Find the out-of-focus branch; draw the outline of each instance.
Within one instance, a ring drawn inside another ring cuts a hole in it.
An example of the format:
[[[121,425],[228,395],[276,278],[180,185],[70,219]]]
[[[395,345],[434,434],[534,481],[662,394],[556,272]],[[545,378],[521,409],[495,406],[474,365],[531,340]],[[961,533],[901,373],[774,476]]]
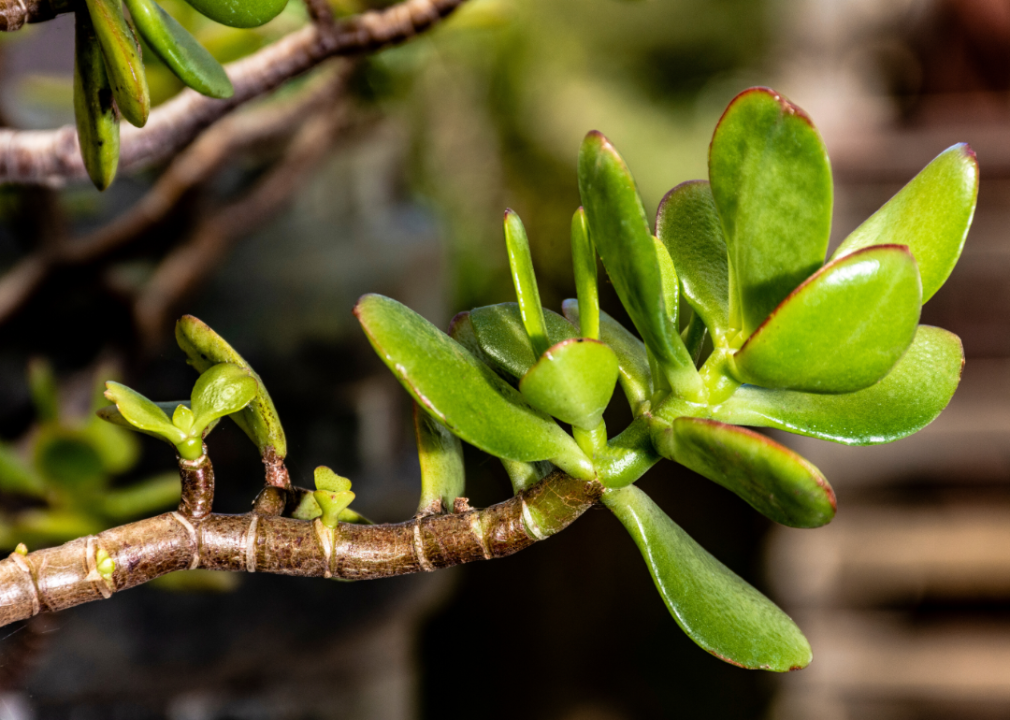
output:
[[[332,56],[362,54],[401,42],[426,30],[460,6],[466,0],[406,0],[381,11],[370,11],[336,23],[329,29],[313,24],[291,34],[248,57],[228,65],[227,70],[235,90],[233,97],[227,100],[211,99],[188,89],[152,112],[145,128],[123,127],[121,136],[120,172],[129,172],[169,158],[190,142],[199,132],[236,107],[275,88]],[[49,183],[85,178],[85,173],[74,126],[66,126],[52,131],[22,131],[0,130],[0,182]]]
[[[59,14],[69,12],[73,9],[69,0],[0,0],[0,31],[18,31],[25,23],[33,23],[51,20]]]
[[[304,0],[310,16],[315,24],[326,30],[332,30],[335,25],[335,20],[332,8],[327,0]]]
[[[346,110],[335,101],[331,107],[322,107],[302,125],[282,159],[242,198],[219,210],[196,227],[188,241],[171,251],[142,289],[134,305],[134,319],[143,345],[148,348],[155,347],[164,336],[168,317],[180,299],[190,292],[215,268],[234,242],[242,236],[251,233],[279,211],[311,175],[311,170],[326,158],[328,150],[347,121]]]
[[[228,159],[246,148],[276,140],[288,134],[308,116],[325,107],[331,107],[335,100],[343,95],[350,66],[345,60],[335,60],[336,66],[320,68],[319,74],[282,101],[269,101],[261,107],[251,108],[221,120],[206,131],[171,163],[148,193],[126,212],[105,226],[81,238],[46,245],[17,263],[0,279],[0,323],[6,322],[29,299],[56,267],[67,265],[81,265],[96,261],[143,235],[149,229],[166,218],[188,191],[212,177]]]

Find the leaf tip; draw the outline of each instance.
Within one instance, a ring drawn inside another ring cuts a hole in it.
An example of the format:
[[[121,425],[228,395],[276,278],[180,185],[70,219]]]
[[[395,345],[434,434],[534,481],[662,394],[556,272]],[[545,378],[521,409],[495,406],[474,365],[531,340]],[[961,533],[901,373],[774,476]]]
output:
[[[463,322],[470,316],[470,311],[463,311],[456,314],[450,321],[447,330],[447,334],[451,337],[456,338],[456,329],[459,323]]]

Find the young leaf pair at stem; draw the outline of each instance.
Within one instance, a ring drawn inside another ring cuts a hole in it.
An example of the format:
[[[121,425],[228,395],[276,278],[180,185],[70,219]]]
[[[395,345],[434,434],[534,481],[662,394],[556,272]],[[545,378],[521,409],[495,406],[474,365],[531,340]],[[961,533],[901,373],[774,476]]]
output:
[[[104,190],[111,184],[117,170],[119,153],[119,115],[137,127],[145,126],[150,110],[150,97],[142,57],[140,37],[186,85],[209,97],[228,98],[235,92],[223,67],[185,28],[153,0],[124,0],[130,19],[124,14],[121,0],[81,0],[75,12],[76,32],[75,39],[74,106],[82,159],[89,176],[99,190]],[[201,13],[218,22],[235,27],[255,27],[273,18],[284,8],[287,0],[245,0],[238,2],[223,0],[193,0],[190,4]]]
[[[375,295],[363,297],[355,311],[375,349],[423,409],[455,436],[503,459],[517,490],[543,474],[546,460],[577,478],[597,480],[608,489],[602,497],[641,548],[658,589],[679,625],[703,648],[731,663],[775,670],[800,668],[810,662],[810,646],[788,616],[698,546],[633,483],[662,456],[673,460],[724,486],[779,523],[812,528],[830,521],[835,511],[834,493],[818,470],[792,451],[740,425],[773,427],[848,444],[886,443],[920,430],[946,406],[959,380],[963,357],[959,340],[944,330],[917,325],[921,304],[936,292],[958,260],[974,208],[978,177],[974,155],[963,145],[947,150],[847,239],[825,266],[832,200],[830,167],[821,139],[805,114],[773,92],[759,87],[737,96],[721,119],[711,145],[710,181],[681,184],[663,200],[654,237],[629,170],[600,133],[589,133],[579,156],[579,183],[584,209],[573,220],[573,256],[579,299],[565,302],[566,320],[540,307],[525,231],[514,213],[506,213],[505,235],[519,303],[478,308],[454,318],[449,337],[397,302]],[[599,310],[595,284],[597,251],[643,342]],[[600,415],[619,379],[636,421],[608,441]],[[677,316],[681,293],[693,313],[687,324]],[[714,347],[706,358],[699,351],[706,332]],[[572,424],[574,439],[550,417]]]

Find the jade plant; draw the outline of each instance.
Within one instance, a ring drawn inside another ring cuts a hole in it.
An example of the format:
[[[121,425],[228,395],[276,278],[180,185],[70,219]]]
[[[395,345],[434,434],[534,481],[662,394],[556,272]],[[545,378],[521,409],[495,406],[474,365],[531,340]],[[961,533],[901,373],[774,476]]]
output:
[[[945,330],[918,324],[922,305],[944,284],[961,252],[975,206],[978,173],[974,154],[963,144],[942,153],[827,257],[832,207],[832,178],[824,144],[806,114],[771,90],[755,87],[734,99],[719,122],[710,147],[709,180],[680,184],[666,195],[651,226],[629,169],[602,133],[589,132],[579,153],[578,180],[583,205],[572,216],[571,241],[577,299],[565,301],[560,315],[541,306],[526,230],[516,212],[506,211],[503,231],[518,302],[480,307],[455,316],[447,334],[396,300],[374,294],[362,297],[354,311],[375,351],[412,397],[422,486],[417,514],[405,523],[374,525],[351,509],[351,482],[323,466],[315,472],[315,491],[292,485],[284,465],[288,444],[264,383],[226,342],[199,320],[186,316],[177,324],[176,337],[200,375],[190,405],[160,407],[123,386],[110,384],[108,395],[117,405],[102,416],[168,440],[177,450],[183,487],[180,510],[69,544],[0,561],[0,618],[4,622],[97,599],[174,570],[195,567],[355,579],[384,577],[508,555],[559,532],[597,502],[607,507],[628,530],[674,619],[697,644],[719,658],[742,667],[784,671],[805,667],[812,648],[788,615],[694,542],[635,483],[662,458],[673,460],[732,491],[768,518],[791,527],[816,528],[833,519],[837,500],[828,482],[813,464],[751,427],[768,427],[854,446],[892,442],[922,429],[942,411],[957,387],[963,362],[960,340]],[[247,516],[213,514],[213,473],[203,441],[216,418],[229,414],[258,446],[267,469],[265,485]],[[471,508],[465,494],[462,441],[502,460],[515,496],[488,509]],[[626,328],[599,308],[597,257],[601,261],[634,328]],[[603,416],[619,384],[634,418],[620,433],[609,430]],[[52,566],[64,569],[57,584],[47,573]]]

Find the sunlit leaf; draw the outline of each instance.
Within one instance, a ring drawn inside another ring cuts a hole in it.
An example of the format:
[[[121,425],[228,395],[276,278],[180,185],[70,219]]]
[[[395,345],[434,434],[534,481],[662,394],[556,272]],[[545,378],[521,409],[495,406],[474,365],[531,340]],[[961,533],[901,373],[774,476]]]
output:
[[[538,359],[523,325],[519,306],[515,303],[503,303],[477,308],[469,312],[469,321],[482,354],[494,369],[518,379],[525,375]],[[551,345],[578,336],[578,330],[563,317],[548,310],[543,310],[548,339]]]
[[[191,396],[192,420],[194,432],[200,432],[213,420],[241,411],[256,397],[258,390],[257,382],[250,374],[249,370],[230,363],[221,363],[211,367],[202,373],[195,383]]]
[[[133,427],[166,440],[174,444],[183,441],[187,435],[175,427],[163,409],[142,395],[120,383],[109,381],[106,385],[106,397],[113,402],[122,417]],[[99,416],[113,421],[110,413],[100,411]]]
[[[571,245],[574,275],[578,300],[579,314],[579,334],[583,337],[599,340],[599,316],[598,277],[595,248],[589,235],[588,225],[584,209],[580,207],[573,216],[571,226]]]
[[[504,232],[512,277],[524,326],[531,343],[534,355],[538,357],[550,346],[547,335],[543,311],[532,263],[532,259],[526,230],[519,216],[513,210],[507,210],[504,217]]]
[[[249,28],[261,26],[277,16],[285,8],[288,0],[242,0],[238,2],[231,0],[187,0],[188,3],[203,15],[221,24],[238,28]]]
[[[563,341],[549,348],[538,361],[523,377],[519,386],[521,392],[531,405],[569,424],[588,430],[598,427],[618,380],[619,371],[617,356],[605,343],[587,338],[576,338]]]
[[[124,16],[120,0],[86,0],[88,10],[105,59],[105,66],[117,107],[124,118],[136,127],[144,127],[150,111],[150,97],[139,45]]]

